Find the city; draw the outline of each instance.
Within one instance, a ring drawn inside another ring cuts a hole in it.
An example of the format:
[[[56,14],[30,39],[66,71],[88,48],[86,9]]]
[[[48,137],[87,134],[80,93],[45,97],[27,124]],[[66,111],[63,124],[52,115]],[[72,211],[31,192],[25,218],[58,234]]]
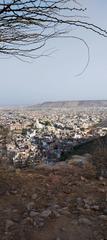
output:
[[[95,107],[89,107],[88,109],[84,107],[75,108],[53,108],[31,109],[27,108],[11,109],[1,109],[0,114],[0,128],[7,129],[7,133],[6,137],[2,136],[2,130],[0,135],[1,143],[1,158],[3,162],[5,157],[8,163],[13,166],[21,168],[28,167],[35,167],[41,164],[50,164],[52,165],[60,161],[66,160],[69,153],[72,154],[72,150],[76,146],[78,146],[94,139],[100,136],[105,136],[107,133],[107,125],[105,124],[107,116],[107,108]]]

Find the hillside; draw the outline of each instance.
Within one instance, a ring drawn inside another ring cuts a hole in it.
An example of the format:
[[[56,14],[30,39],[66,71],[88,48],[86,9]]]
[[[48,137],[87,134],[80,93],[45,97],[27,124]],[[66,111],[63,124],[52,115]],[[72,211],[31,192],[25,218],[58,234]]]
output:
[[[107,100],[83,100],[79,101],[56,101],[44,102],[40,104],[36,104],[28,107],[29,108],[34,108],[32,109],[39,108],[67,108],[82,107],[107,107]]]
[[[34,170],[21,170],[7,169],[9,170],[0,169],[0,239],[3,240],[74,240],[105,240],[107,236],[107,178],[100,176],[98,178],[96,168],[90,161],[81,165],[76,162],[69,161],[68,165],[64,163],[59,163],[52,167],[43,165]]]

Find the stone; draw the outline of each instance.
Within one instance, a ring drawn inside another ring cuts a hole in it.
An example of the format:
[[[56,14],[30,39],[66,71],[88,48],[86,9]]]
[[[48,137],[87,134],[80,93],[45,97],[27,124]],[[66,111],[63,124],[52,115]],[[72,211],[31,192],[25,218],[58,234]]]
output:
[[[103,220],[107,221],[107,216],[105,215],[101,215],[98,217],[102,220]]]
[[[63,232],[67,231],[66,230],[66,228],[63,227],[59,229],[62,231]]]
[[[7,196],[10,196],[10,192],[8,190],[6,193]]]
[[[15,189],[13,189],[12,191],[11,189],[11,194],[15,195],[19,192]]]
[[[41,214],[40,213],[41,217],[46,218],[50,216],[51,214],[52,213],[50,209],[48,209],[44,210]]]
[[[82,217],[80,218],[79,219],[79,223],[82,224],[91,225],[92,224],[90,220],[86,218]]]
[[[35,192],[32,196],[33,201],[34,200],[37,199],[37,194]]]
[[[45,223],[44,221],[45,219],[40,217],[39,216],[37,220],[36,218],[36,225],[35,226],[39,227],[43,227]],[[35,222],[35,221],[34,220],[34,222]]]
[[[8,231],[14,224],[14,222],[12,220],[8,219],[6,221],[6,231]]]
[[[90,205],[87,203],[85,203],[84,208],[86,209],[90,209]]]
[[[21,219],[20,212],[19,214],[18,209],[13,209],[12,214],[12,219],[13,221],[18,223],[18,221],[19,223]]]
[[[100,181],[103,181],[104,179],[101,175],[99,178]]]
[[[103,211],[104,215],[107,215],[107,209],[106,207]]]
[[[32,210],[34,207],[34,202],[29,202],[26,207],[28,211]]]
[[[8,185],[6,183],[2,182],[0,182],[0,196],[7,194],[7,192],[9,189],[8,190]]]
[[[73,155],[71,160],[69,160],[69,162],[74,163],[80,166],[83,166],[86,162],[87,161],[86,157],[85,157],[81,155]]]
[[[38,226],[41,227],[43,227],[45,223],[42,221],[40,222],[39,222]]]
[[[87,157],[87,161],[88,160],[92,159],[92,155],[88,153],[86,153],[83,155],[86,159]]]
[[[8,171],[11,172],[15,172],[16,171],[14,166],[12,165],[13,166],[8,166]]]
[[[81,197],[78,197],[76,200],[77,204],[81,205],[83,201]]]
[[[15,171],[17,175],[21,173],[21,169],[19,168],[18,167]]]
[[[62,215],[69,215],[67,216],[71,215],[71,214],[68,209],[68,207],[63,207],[63,208],[58,210],[58,212]]]
[[[27,193],[25,191],[23,194],[24,197],[27,197]]]
[[[32,218],[37,216],[38,214],[39,216],[39,213],[35,211],[32,210],[29,215],[31,216],[29,217],[33,217]]]
[[[101,208],[97,205],[93,205],[92,207],[91,205],[91,209],[97,211]]]
[[[37,222],[35,220],[33,223],[34,227],[37,227]]]
[[[29,224],[33,224],[33,219],[30,217],[28,217],[24,219],[24,224],[28,223]]]
[[[49,208],[53,209],[51,210],[55,209],[59,209],[61,207],[57,204],[49,204],[49,206],[48,204]]]
[[[60,213],[59,213],[55,210],[52,211],[52,212],[55,217],[60,217],[61,216]]]

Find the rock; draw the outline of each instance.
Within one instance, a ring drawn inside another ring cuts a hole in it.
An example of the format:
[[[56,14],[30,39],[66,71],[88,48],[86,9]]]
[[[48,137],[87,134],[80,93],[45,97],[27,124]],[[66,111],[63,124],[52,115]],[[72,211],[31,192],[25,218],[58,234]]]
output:
[[[107,203],[107,194],[106,192],[105,200]]]
[[[104,215],[107,215],[107,209],[106,207],[103,211]]]
[[[15,172],[16,171],[14,166],[12,165],[13,166],[8,166],[8,171],[11,172]]]
[[[76,201],[78,205],[82,205],[83,200],[81,199],[83,198],[79,197],[76,199]]]
[[[92,224],[90,220],[86,218],[82,217],[80,218],[79,219],[79,223],[82,224],[91,225]]]
[[[63,208],[58,210],[59,213],[63,215],[70,215],[71,214],[68,209],[68,207],[63,207]]]
[[[30,217],[26,217],[28,218],[25,218],[23,222],[24,224],[28,223],[29,224],[33,224],[33,219]]]
[[[78,209],[83,207],[83,199],[79,197],[76,199],[76,205]]]
[[[31,215],[29,216],[33,218],[36,217],[38,214],[39,216],[39,213],[35,211],[32,210],[29,215]]]
[[[58,164],[57,162],[53,168],[55,170],[60,170],[61,167],[65,167],[63,168],[67,167],[67,163],[65,162],[58,162]]]
[[[27,197],[27,193],[25,191],[23,194],[23,197]]]
[[[52,211],[52,212],[55,217],[60,217],[61,216],[60,213],[59,213],[55,210]]]
[[[89,201],[86,199],[84,199],[83,203],[84,201],[84,208],[86,209],[90,209],[91,208],[90,205],[91,205],[90,201]]]
[[[28,211],[29,211],[33,209],[35,204],[33,203],[35,202],[29,202],[26,207]]]
[[[86,181],[86,179],[82,176],[80,177],[81,181]]]
[[[85,209],[89,210],[90,208],[90,206],[87,202],[84,207],[85,207]]]
[[[37,194],[35,192],[32,196],[32,200],[38,199],[37,198]]]
[[[6,221],[6,231],[8,231],[14,224],[14,222],[12,220],[8,219]]]
[[[9,191],[8,187],[9,188],[8,186],[9,185],[4,182],[0,182],[0,196],[7,194],[7,192]]]
[[[41,217],[46,218],[50,216],[51,214],[52,213],[50,209],[48,209],[44,210],[41,214],[40,213]]]
[[[11,194],[15,195],[19,192],[15,189],[13,189],[12,191],[11,189]]]
[[[72,157],[69,161],[68,159],[68,164],[72,164],[70,165],[74,164],[80,167],[87,166],[87,163],[91,164],[91,161],[90,161],[92,157],[91,155],[87,153],[88,154],[80,155],[72,155]]]
[[[33,223],[34,227],[38,226],[37,225],[37,222],[35,220]]]
[[[15,170],[17,175],[19,175],[21,173],[21,169],[19,168],[18,168]]]
[[[80,167],[82,167],[86,164],[87,160],[82,156],[75,156],[77,155],[71,157],[73,158],[69,160],[68,163],[68,164],[72,164],[70,165],[74,164]]]
[[[44,218],[39,217],[36,221],[36,226],[41,227],[43,227],[45,223],[44,220]]]
[[[90,207],[92,208],[90,209],[97,211],[99,211],[100,207],[98,205],[94,205]]]
[[[12,220],[15,222],[20,222],[21,218],[20,213],[19,214],[18,209],[13,209],[12,214]]]
[[[61,207],[57,204],[50,204],[48,205],[51,210],[58,209]]]
[[[103,220],[107,221],[107,216],[105,215],[101,215],[98,217],[102,220]]]
[[[38,226],[41,227],[43,227],[45,223],[42,221],[40,222],[39,222]]]
[[[107,171],[106,167],[103,169],[101,169],[101,176],[105,178],[107,178]]]
[[[10,192],[8,190],[6,193],[7,196],[10,196]]]
[[[99,178],[100,181],[103,181],[104,179],[101,175]]]
[[[88,160],[92,159],[92,155],[88,153],[85,153],[83,156]]]

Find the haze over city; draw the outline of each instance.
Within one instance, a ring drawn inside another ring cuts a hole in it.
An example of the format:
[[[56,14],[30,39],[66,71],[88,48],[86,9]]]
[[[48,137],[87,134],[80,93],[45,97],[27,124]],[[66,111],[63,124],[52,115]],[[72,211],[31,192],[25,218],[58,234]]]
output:
[[[106,99],[107,79],[107,70],[106,66],[107,58],[107,39],[100,36],[92,32],[84,30],[78,29],[74,29],[70,34],[84,39],[87,43],[90,49],[90,59],[89,64],[87,68],[84,73],[77,77],[77,76],[84,68],[87,62],[87,49],[85,45],[81,41],[74,39],[69,38],[63,39],[54,39],[49,41],[44,49],[46,54],[52,52],[52,54],[46,57],[42,57],[35,60],[29,59],[30,63],[23,62],[14,57],[5,57],[1,55],[0,63],[1,67],[0,88],[0,105],[22,105],[40,103],[46,101],[68,100],[97,99]],[[106,28],[107,17],[106,12],[107,5],[107,1],[90,1],[86,0],[88,1],[83,1],[83,6],[88,8],[87,13],[88,18],[89,16],[89,21],[94,23],[104,28]]]

